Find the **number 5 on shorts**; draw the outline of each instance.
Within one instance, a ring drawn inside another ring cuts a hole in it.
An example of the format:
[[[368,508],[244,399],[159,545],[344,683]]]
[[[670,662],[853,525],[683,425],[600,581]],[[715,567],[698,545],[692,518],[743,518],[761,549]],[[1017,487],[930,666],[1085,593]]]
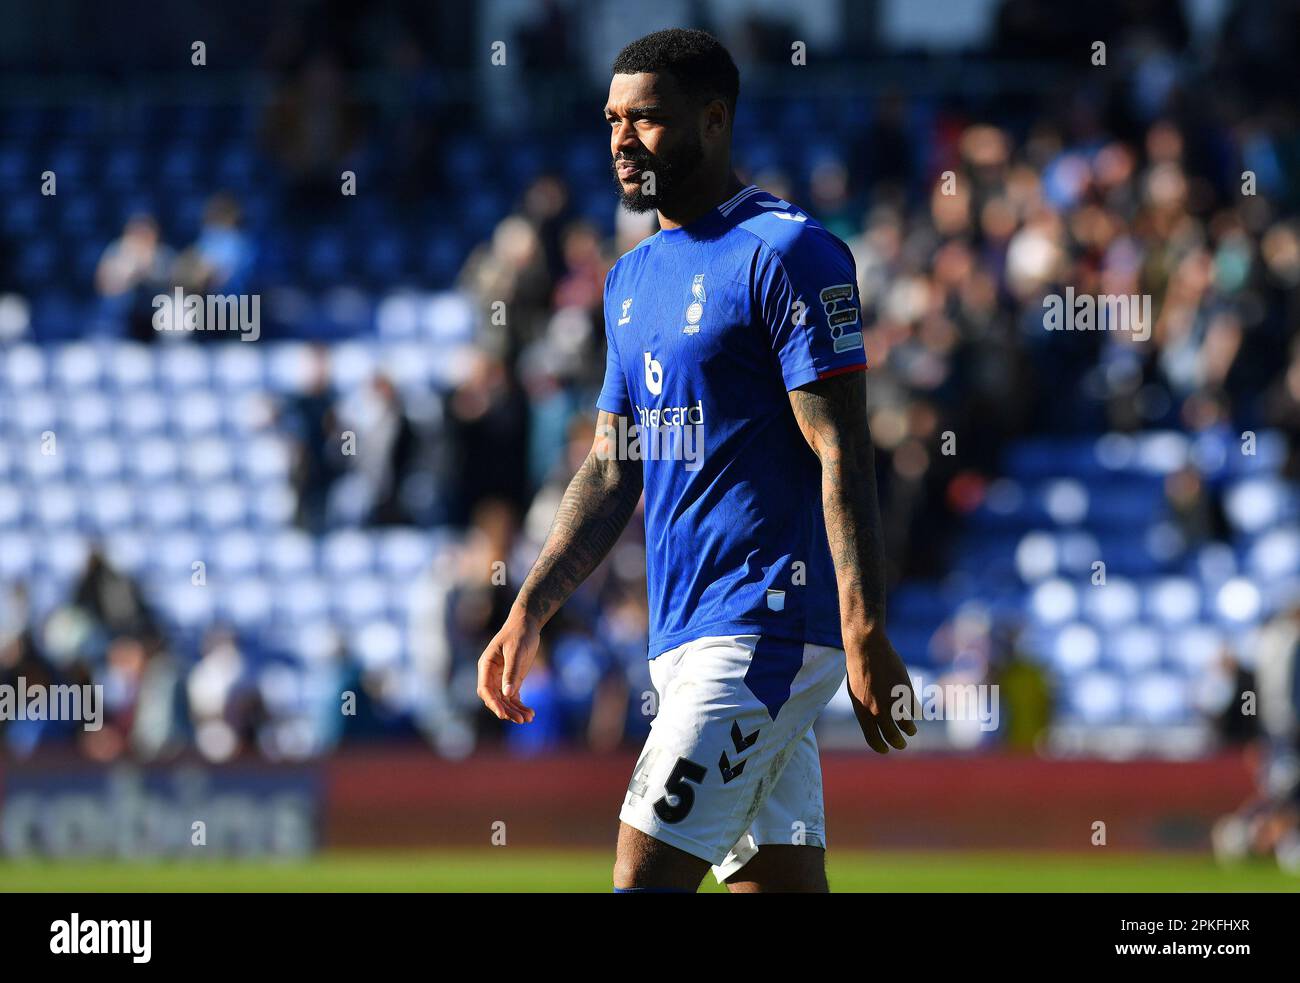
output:
[[[690,813],[695,801],[695,791],[688,782],[701,784],[707,775],[707,769],[685,758],[678,758],[665,784],[666,795],[654,803],[654,811],[663,822],[673,824],[680,822]],[[677,797],[675,806],[669,803],[669,795]]]

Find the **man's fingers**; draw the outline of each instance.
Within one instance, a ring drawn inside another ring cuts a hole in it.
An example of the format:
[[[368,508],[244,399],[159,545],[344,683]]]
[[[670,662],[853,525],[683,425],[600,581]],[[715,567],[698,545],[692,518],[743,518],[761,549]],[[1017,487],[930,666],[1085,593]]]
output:
[[[898,723],[901,730],[909,737],[915,736],[917,732],[916,720],[920,717],[920,707],[914,693],[909,686],[908,695],[908,712]]]
[[[496,702],[494,695],[493,674],[491,670],[493,663],[489,653],[485,652],[478,662],[477,695],[483,703],[500,718],[502,713]]]
[[[498,694],[494,693],[490,686],[479,685],[477,694],[486,707],[499,719],[509,719],[506,709]]]
[[[503,648],[503,667],[500,688],[501,699],[515,715],[510,718],[519,723],[531,722],[535,715],[534,711],[521,701],[520,694],[520,678],[527,669],[520,665],[521,647],[517,644],[507,643]]]
[[[889,712],[877,714],[876,720],[882,736],[889,745],[898,750],[906,749],[906,741],[900,733],[898,727]]]
[[[502,698],[498,673],[497,650],[493,649],[494,642],[479,660],[477,694],[484,704],[499,719],[523,723],[525,716],[522,709],[512,706]],[[531,720],[531,710],[528,716]]]
[[[515,722],[531,722],[535,715],[533,710],[517,698],[501,698],[504,705],[508,706],[520,719]]]
[[[519,648],[517,644],[507,643],[503,648],[503,667],[501,681],[501,693],[508,700],[515,700],[518,695],[518,660]]]
[[[880,735],[878,726],[874,718],[868,713],[864,713],[859,719],[864,738],[872,750],[880,754],[887,754],[890,749]]]

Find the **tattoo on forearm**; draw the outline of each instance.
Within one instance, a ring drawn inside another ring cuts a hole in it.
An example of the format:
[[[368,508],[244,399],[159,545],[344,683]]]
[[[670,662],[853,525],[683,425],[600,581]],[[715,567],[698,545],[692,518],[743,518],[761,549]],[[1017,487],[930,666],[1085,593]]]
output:
[[[873,448],[867,419],[865,379],[863,373],[851,373],[819,381],[790,393],[791,406],[804,436],[822,463],[822,498],[828,541],[836,572],[842,620],[857,620],[868,631],[883,623],[885,608],[885,569],[883,539],[877,493]]]
[[[612,452],[612,434],[617,417],[602,410],[598,416],[594,446],[567,487],[545,543],[519,594],[519,601],[530,616],[544,622],[557,610],[610,552],[627,524],[641,495],[643,478],[639,461],[617,459]]]

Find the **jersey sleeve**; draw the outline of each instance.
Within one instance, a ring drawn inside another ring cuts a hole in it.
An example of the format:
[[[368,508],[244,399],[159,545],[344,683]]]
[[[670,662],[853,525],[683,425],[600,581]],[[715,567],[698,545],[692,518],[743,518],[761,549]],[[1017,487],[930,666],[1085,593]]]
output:
[[[866,368],[866,362],[854,263],[848,251],[826,231],[818,228],[803,228],[785,242],[783,249],[765,247],[766,255],[760,259],[756,301],[788,391],[815,380]]]
[[[609,304],[609,291],[614,278],[612,269],[606,278],[604,296],[604,311],[606,346],[607,350],[605,373],[602,388],[597,401],[597,408],[621,416],[630,416],[632,411],[625,378],[622,370],[615,339]]]

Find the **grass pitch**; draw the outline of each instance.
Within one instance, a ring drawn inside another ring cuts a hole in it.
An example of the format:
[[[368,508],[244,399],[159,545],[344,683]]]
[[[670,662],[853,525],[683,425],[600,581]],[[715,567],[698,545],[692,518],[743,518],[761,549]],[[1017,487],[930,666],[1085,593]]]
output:
[[[47,892],[609,892],[613,851],[545,851],[505,847],[486,850],[399,852],[331,852],[303,862],[243,863],[0,862],[0,891]],[[1013,853],[874,853],[831,850],[827,871],[834,892],[1298,892],[1300,880],[1264,862],[1223,869],[1206,856],[1105,853],[1073,854]],[[705,892],[724,891],[709,874],[700,888]]]

